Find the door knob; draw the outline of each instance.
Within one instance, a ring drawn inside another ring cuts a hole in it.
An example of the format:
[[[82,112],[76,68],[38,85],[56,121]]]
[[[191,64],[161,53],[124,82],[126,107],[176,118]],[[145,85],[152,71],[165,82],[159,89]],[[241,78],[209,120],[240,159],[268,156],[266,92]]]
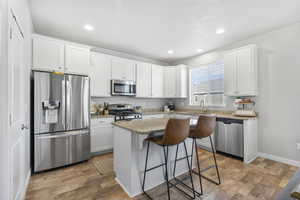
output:
[[[28,126],[27,127],[24,123],[23,125],[22,123],[21,130],[28,130],[29,129]]]

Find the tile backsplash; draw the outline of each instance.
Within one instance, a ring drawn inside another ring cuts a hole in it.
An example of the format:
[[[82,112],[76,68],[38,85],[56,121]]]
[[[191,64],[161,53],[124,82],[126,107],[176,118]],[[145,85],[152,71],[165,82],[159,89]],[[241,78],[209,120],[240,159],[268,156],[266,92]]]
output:
[[[143,109],[161,109],[165,104],[169,102],[169,100],[168,99],[148,98],[139,98],[127,97],[123,97],[119,96],[121,97],[92,97],[91,102],[91,104],[104,104],[102,103],[107,102],[110,104],[131,104],[134,106],[142,106]]]

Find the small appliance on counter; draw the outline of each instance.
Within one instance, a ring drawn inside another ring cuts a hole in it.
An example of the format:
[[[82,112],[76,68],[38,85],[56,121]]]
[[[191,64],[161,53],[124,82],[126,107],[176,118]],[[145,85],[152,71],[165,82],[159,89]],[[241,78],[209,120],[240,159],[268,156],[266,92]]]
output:
[[[138,113],[142,113],[143,111],[142,107],[140,106],[135,106],[134,109],[134,111]]]
[[[163,111],[166,112],[174,111],[175,110],[175,106],[173,102],[171,102],[167,103],[163,108]]]
[[[249,117],[256,117],[256,112],[254,110],[255,102],[249,98],[239,98],[234,100],[234,106],[236,109],[233,114],[236,116]]]

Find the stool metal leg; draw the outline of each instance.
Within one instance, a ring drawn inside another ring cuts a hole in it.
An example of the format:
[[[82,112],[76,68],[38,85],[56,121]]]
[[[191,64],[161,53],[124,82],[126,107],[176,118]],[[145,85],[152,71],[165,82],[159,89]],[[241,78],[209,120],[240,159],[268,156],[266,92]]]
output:
[[[175,161],[177,161],[177,157],[178,153],[179,144],[177,144],[175,158],[175,160],[173,172],[173,177],[175,177],[175,174],[177,162]]]
[[[218,167],[215,154],[214,144],[213,144],[211,136],[209,136],[210,141],[212,149],[213,155],[214,160],[216,168],[218,179],[218,185],[221,184],[220,176]]]
[[[203,195],[203,190],[202,181],[201,176],[202,178],[201,174],[200,165],[198,153],[197,148],[196,138],[193,138],[193,148],[195,148],[196,156],[198,170],[199,174],[198,173],[199,177],[200,189],[200,194]]]
[[[146,193],[144,188],[145,186],[146,175],[147,171],[147,167],[148,159],[149,151],[150,141],[148,141],[147,148],[146,158],[145,165],[144,175],[142,187],[143,192],[148,198],[152,200],[152,198]]]
[[[205,169],[202,170],[201,171],[199,166],[198,169],[199,171],[197,172],[193,171],[193,173],[197,174],[208,181],[209,181],[217,185],[220,185],[221,184],[219,172],[217,163],[215,153],[215,151],[211,137],[209,137],[210,139],[210,141],[212,149],[213,156],[215,164],[215,165],[210,166]],[[218,182],[215,181],[203,175],[201,175],[201,172],[203,172],[211,168],[212,168],[215,167],[217,172],[218,180]],[[196,147],[197,146],[196,144],[196,140],[195,143]],[[198,153],[197,150],[195,151]],[[197,154],[197,159],[198,157],[198,156]]]
[[[191,171],[192,169],[189,162],[188,153],[185,141],[184,142],[183,141],[186,155],[187,164],[189,169],[189,174],[191,178],[191,181],[193,193],[193,198],[197,197],[195,195],[194,181],[193,183],[192,172]]]
[[[194,183],[192,177],[192,168],[191,170],[189,159],[188,161],[189,156],[187,151],[185,142],[184,141],[185,155],[185,156],[181,158],[178,159],[178,149],[180,144],[178,144],[176,149],[175,160],[173,174],[173,179],[174,179],[176,183],[175,184],[171,183],[170,183],[172,187],[174,187],[178,190],[183,193],[188,197],[191,199],[195,199],[197,194],[197,196],[200,196],[200,194],[196,191],[194,187]],[[181,180],[181,179],[176,178],[176,171],[177,161],[181,160],[185,159],[186,159],[188,165],[189,171],[189,176],[185,177]],[[176,186],[179,185],[179,184],[185,187],[191,191],[193,192],[193,196],[192,196],[183,190]],[[192,179],[191,180],[192,187],[189,186],[182,181],[189,179],[188,178]]]
[[[168,163],[167,165],[168,159],[168,152],[169,154],[168,150],[168,146],[165,147],[164,145],[163,147],[165,158],[165,177],[167,184],[168,200],[170,200],[170,188],[169,184],[168,169]],[[165,150],[166,147],[166,152]]]

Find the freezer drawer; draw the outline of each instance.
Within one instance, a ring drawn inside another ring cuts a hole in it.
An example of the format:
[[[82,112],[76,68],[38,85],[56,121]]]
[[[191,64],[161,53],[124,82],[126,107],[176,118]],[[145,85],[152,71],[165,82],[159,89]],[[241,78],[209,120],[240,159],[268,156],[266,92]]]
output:
[[[219,119],[217,123],[217,128],[215,136],[216,146],[217,151],[218,151],[230,154],[235,156],[242,157],[243,157],[244,151],[244,142],[243,125],[243,121],[239,120],[225,119]]]
[[[58,134],[47,134],[35,135],[34,150],[34,172],[37,172],[50,169],[67,165],[82,161],[88,159],[90,155],[90,135],[89,130],[83,130],[79,131],[75,131],[65,132]]]

